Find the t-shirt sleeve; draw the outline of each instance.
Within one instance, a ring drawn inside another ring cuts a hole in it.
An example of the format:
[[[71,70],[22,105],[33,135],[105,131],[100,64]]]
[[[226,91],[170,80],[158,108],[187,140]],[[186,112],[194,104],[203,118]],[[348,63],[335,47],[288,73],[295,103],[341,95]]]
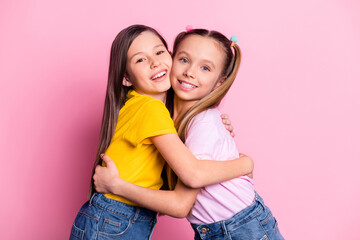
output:
[[[186,142],[186,145],[195,157],[201,160],[216,160],[215,158],[217,146],[221,145],[221,136],[219,130],[217,126],[214,122],[215,118],[204,119],[200,119],[195,117],[191,123],[189,124]]]
[[[136,147],[139,144],[151,144],[151,142],[148,138],[155,136],[161,135],[165,134],[176,133],[173,121],[170,116],[169,112],[163,103],[157,100],[154,100],[147,102],[137,111],[135,115],[131,120],[132,121],[129,125],[129,130],[124,134],[124,138]]]

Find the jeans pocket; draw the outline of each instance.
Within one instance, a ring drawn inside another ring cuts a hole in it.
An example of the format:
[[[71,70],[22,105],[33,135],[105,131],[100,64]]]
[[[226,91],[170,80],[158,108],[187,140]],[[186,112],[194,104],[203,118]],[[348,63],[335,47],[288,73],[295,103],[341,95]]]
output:
[[[83,211],[83,209],[87,210],[90,208],[82,207],[80,211],[78,213],[74,221],[71,231],[71,235],[70,239],[83,239],[88,237],[86,236],[93,234],[93,232],[91,226],[96,226],[97,222],[97,217],[92,215],[94,212],[93,210],[90,215],[88,212]]]
[[[75,224],[73,224],[71,231],[71,233],[70,240],[82,240],[84,236],[84,230],[81,229],[75,226]]]
[[[106,216],[103,221],[100,225],[100,228],[99,235],[104,236],[111,237],[115,237],[120,236],[126,233],[129,228],[131,224],[131,219],[124,216]]]
[[[266,207],[268,209],[264,212],[266,212],[265,217],[260,221],[259,222],[262,227],[266,232],[270,239],[283,239],[279,231],[278,227],[278,223],[274,216],[273,216],[271,211]]]
[[[261,225],[259,219],[257,218],[253,218],[249,221],[245,222],[244,223],[240,225],[236,225],[235,229],[230,226],[229,225],[229,229],[230,239],[249,239],[264,240],[268,238],[267,232],[264,229]]]

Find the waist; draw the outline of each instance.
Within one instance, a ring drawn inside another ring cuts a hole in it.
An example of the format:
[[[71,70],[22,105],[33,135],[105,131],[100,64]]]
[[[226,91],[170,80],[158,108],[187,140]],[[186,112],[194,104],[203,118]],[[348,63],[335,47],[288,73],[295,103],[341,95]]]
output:
[[[130,218],[135,216],[138,219],[147,220],[151,220],[155,218],[156,218],[157,212],[144,208],[135,206],[132,206],[123,202],[108,198],[103,194],[97,193],[96,193],[91,197],[89,205],[95,205],[98,207],[111,212],[116,213],[114,214],[124,215]]]
[[[252,180],[246,176],[217,184],[207,186],[201,189],[198,195],[191,215],[187,217],[188,221],[195,224],[206,224],[221,221],[230,218],[253,203],[255,196],[255,192]]]
[[[265,206],[262,198],[255,192],[255,197],[252,204],[247,207],[228,219],[212,223],[204,224],[197,224],[191,223],[193,230],[201,235],[214,235],[223,232],[225,228],[227,231],[231,231],[239,227],[240,225],[245,224],[257,216],[257,215]]]

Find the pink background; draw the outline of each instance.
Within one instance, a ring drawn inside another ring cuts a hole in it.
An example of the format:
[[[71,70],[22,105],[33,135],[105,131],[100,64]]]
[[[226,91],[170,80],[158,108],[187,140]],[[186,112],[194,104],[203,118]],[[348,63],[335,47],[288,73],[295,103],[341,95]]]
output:
[[[359,239],[360,163],[360,7],[359,1],[321,0],[288,1],[284,0],[262,1],[199,1],[185,0],[176,2],[166,1],[71,1],[47,1],[43,0],[23,1],[0,0],[0,146],[2,166],[0,170],[0,227],[0,239],[67,239],[76,213],[85,200],[99,132],[106,82],[110,44],[119,31],[130,24],[141,23],[158,28],[171,45],[176,34],[188,25],[219,30],[228,36],[237,35],[243,52],[243,60],[238,79],[222,105],[223,111],[229,114],[234,125],[239,150],[253,157],[255,161],[255,186],[272,210],[286,239]],[[186,221],[160,216],[153,239],[192,239],[193,233]]]

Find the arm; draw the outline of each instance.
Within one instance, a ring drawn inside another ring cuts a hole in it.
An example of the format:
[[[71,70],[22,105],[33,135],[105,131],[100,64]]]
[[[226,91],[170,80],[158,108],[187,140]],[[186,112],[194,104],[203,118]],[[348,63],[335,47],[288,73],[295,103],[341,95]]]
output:
[[[176,134],[167,134],[156,136],[151,138],[151,140],[168,163],[184,184],[192,188],[197,188],[221,182],[240,176],[250,174],[253,170],[253,163],[252,159],[246,156],[242,156],[235,160],[224,161],[202,160],[195,158],[188,148],[187,148]]]
[[[107,156],[103,154],[102,158],[106,164],[106,167],[97,166],[93,177],[96,190],[103,193],[110,192],[114,194],[122,196],[143,206],[144,207],[173,217],[180,218],[187,216],[195,201],[199,189],[193,189],[186,186],[179,180],[173,191],[167,191],[151,189],[139,186],[125,181],[119,177],[119,174],[114,162]]]

